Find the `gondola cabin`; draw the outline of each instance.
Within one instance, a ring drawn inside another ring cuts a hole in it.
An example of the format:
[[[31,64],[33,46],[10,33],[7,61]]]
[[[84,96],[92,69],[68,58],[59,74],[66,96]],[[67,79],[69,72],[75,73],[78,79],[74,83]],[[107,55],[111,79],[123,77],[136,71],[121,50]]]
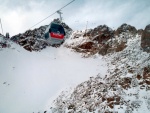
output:
[[[51,22],[49,26],[47,28],[45,32],[45,39],[47,40],[48,44],[53,45],[58,44],[62,44],[64,42],[65,38],[65,31],[62,25],[54,22]]]

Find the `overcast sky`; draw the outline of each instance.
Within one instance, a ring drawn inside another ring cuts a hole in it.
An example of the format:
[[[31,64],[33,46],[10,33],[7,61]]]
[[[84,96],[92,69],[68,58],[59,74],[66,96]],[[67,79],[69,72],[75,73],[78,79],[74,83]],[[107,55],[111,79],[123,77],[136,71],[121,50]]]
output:
[[[138,29],[142,28],[144,29],[146,25],[150,24],[150,0],[75,0],[74,2],[63,9],[62,8],[63,16],[63,21],[67,23],[72,29],[77,30],[85,29],[87,21],[88,21],[88,28],[93,28],[99,25],[101,25],[105,24],[114,29],[115,29],[121,25],[121,24],[126,23],[134,26]],[[0,19],[1,17],[4,33],[9,32],[11,36],[16,34],[25,32],[27,30],[32,26],[43,19],[56,11],[65,5],[72,0],[0,0]],[[47,20],[36,26],[33,28],[48,24],[55,18],[58,18],[59,16],[58,14],[54,14],[54,15],[47,19]],[[0,28],[0,33],[2,33],[2,31]]]

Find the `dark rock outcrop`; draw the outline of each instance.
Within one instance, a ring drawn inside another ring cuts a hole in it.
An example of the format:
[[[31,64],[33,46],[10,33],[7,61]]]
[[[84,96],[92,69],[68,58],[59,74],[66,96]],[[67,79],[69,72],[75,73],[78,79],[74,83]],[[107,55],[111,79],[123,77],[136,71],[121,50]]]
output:
[[[10,43],[9,45],[8,40],[4,35],[0,34],[0,48],[5,48],[10,47]]]
[[[142,29],[138,29],[137,33],[138,31],[138,35],[142,35],[142,34],[144,30]]]
[[[73,49],[77,51],[77,52],[84,53],[89,53],[91,55],[95,54],[98,50],[96,44],[94,42],[90,41],[88,42],[86,42],[80,45],[76,45],[78,46],[71,48]]]
[[[124,32],[133,34],[134,36],[137,32],[137,29],[134,27],[125,23],[123,24],[119,27],[118,28],[115,32],[115,35],[119,36],[120,34],[124,33]]]
[[[145,51],[149,53],[150,51],[150,24],[146,26],[145,29],[142,34],[141,41],[141,46],[143,49]]]
[[[88,32],[84,34],[84,36],[88,36],[91,37],[94,41],[98,41],[99,44],[104,43],[108,40],[114,37],[114,31],[112,29],[105,25],[101,25],[97,27],[88,31]]]
[[[126,40],[128,39],[124,33],[121,38],[115,39],[114,32],[112,29],[105,25],[101,25],[93,29],[88,30],[86,33],[80,32],[75,32],[73,35],[72,39],[75,39],[81,37],[86,41],[83,41],[83,43],[80,43],[74,46],[74,44],[66,46],[69,47],[70,47],[78,52],[85,53],[89,54],[85,57],[87,57],[94,54],[98,53],[102,55],[106,55],[106,54],[115,52],[119,52],[125,49],[128,46],[126,45],[127,41]],[[122,27],[125,29],[124,27],[126,26]],[[127,39],[124,39],[125,38]]]
[[[47,45],[46,41],[44,39],[44,33],[46,29],[47,25],[43,26],[39,27],[41,28],[37,28],[33,30],[27,30],[25,33],[16,35],[12,37],[11,36],[11,40],[17,43],[27,50],[31,52],[32,51],[38,51],[46,47]]]

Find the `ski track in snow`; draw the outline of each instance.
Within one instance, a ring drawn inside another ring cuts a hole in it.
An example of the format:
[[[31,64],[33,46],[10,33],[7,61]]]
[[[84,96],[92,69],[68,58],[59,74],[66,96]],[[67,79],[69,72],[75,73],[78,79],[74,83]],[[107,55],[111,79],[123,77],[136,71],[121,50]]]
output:
[[[18,45],[12,43],[10,48],[2,49],[0,51],[0,113],[30,113],[43,112],[47,107],[58,95],[61,91],[68,88],[73,87],[84,81],[89,79],[90,76],[95,76],[99,73],[104,76],[107,70],[106,62],[105,62],[100,58],[82,58],[80,54],[73,52],[69,49],[62,47],[58,48],[48,47],[40,52],[28,52]]]

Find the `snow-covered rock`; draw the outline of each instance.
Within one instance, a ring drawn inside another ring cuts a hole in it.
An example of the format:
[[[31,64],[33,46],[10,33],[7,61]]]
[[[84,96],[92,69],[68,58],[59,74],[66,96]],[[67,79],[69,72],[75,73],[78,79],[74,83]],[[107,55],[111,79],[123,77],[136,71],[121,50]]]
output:
[[[9,41],[10,43],[9,39],[8,39],[4,36],[1,34],[0,35],[0,48],[3,48],[10,47]]]
[[[112,29],[105,25],[101,25],[93,29],[87,31],[87,33],[85,33],[85,31],[80,32],[78,31],[72,33],[71,38],[70,38],[66,41],[65,46],[73,49],[78,52],[82,53],[87,57],[99,53],[97,54],[105,55],[109,53],[117,52],[122,51],[125,47],[126,49],[126,40],[132,36],[132,35],[128,33],[124,33],[120,34],[120,37],[116,36],[114,36],[114,31]]]
[[[119,35],[125,32],[126,33],[131,33],[132,35],[136,35],[137,31],[137,29],[133,26],[129,25],[125,23],[123,24],[119,27],[118,28],[115,32],[115,35]]]
[[[141,46],[143,49],[145,51],[150,53],[150,24],[146,26],[145,29],[142,34],[141,42]]]

